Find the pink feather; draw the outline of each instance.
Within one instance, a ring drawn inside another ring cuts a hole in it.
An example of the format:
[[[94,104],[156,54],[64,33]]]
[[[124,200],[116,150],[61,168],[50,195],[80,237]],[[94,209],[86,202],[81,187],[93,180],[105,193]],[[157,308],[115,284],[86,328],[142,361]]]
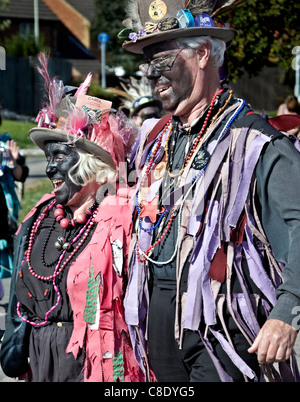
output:
[[[51,79],[48,70],[48,60],[49,60],[46,54],[47,53],[42,52],[37,55],[40,65],[41,66],[37,66],[37,70],[41,75],[44,79],[45,83],[45,89],[48,95]]]
[[[84,95],[86,94],[89,87],[91,83],[92,79],[92,75],[93,74],[89,73],[86,78],[85,80],[80,86],[76,92],[74,96],[77,97],[80,95]]]
[[[83,135],[83,131],[86,129],[90,122],[89,116],[82,110],[80,109],[75,108],[70,114],[67,120],[66,124],[68,132],[71,134],[79,136]]]

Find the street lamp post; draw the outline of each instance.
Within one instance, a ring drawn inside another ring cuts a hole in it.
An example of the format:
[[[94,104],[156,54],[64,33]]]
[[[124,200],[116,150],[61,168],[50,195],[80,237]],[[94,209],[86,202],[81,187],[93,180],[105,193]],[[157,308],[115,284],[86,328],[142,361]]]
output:
[[[101,53],[101,85],[103,89],[106,89],[106,46],[109,39],[109,35],[107,33],[103,32],[98,35],[98,40],[100,44],[99,49],[100,47]]]
[[[39,6],[38,1],[40,0],[34,0],[34,30],[35,42],[37,46],[39,43]]]

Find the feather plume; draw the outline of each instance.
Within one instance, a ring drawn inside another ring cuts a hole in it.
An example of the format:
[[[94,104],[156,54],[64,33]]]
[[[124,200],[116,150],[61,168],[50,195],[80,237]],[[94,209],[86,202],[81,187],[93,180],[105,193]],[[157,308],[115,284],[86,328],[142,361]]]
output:
[[[245,2],[247,0],[219,0],[216,2],[216,6],[215,9],[212,14],[211,17],[215,17],[224,13],[228,11],[233,9],[239,5]]]
[[[44,87],[47,95],[48,93],[49,95],[49,91],[51,79],[49,74],[48,67],[48,63],[49,59],[45,52],[40,52],[37,57],[40,64],[40,66],[37,65],[37,70],[43,78],[44,80]]]
[[[76,136],[83,136],[84,134],[84,130],[86,129],[90,122],[89,116],[85,113],[82,109],[74,108],[67,119],[66,123],[67,131],[71,134],[75,135]]]
[[[200,0],[202,1],[196,0],[186,0],[185,4],[185,8],[188,8],[191,12],[194,17],[199,15],[202,13],[206,13],[210,15],[212,12],[216,4],[217,0]]]
[[[141,77],[141,79],[137,79],[131,76],[126,83],[120,81],[120,84],[124,91],[118,94],[122,97],[123,104],[122,106],[130,110],[134,102],[142,97],[147,96],[153,96],[153,87],[150,81],[144,76]]]
[[[59,105],[62,99],[64,91],[64,86],[62,81],[55,78],[51,78],[49,71],[49,57],[45,52],[41,52],[38,56],[38,60],[40,64],[40,66],[37,65],[37,70],[40,74],[44,80],[44,89],[45,87],[47,101],[46,101],[44,106],[48,113],[50,118],[56,117],[56,112]]]
[[[80,86],[76,92],[74,96],[77,97],[82,94],[84,95],[86,94],[88,89],[91,84],[92,79],[92,75],[93,74],[89,73],[84,81]]]
[[[126,26],[138,31],[142,30],[144,28],[139,15],[137,1],[135,0],[129,0],[129,2],[126,9],[126,14],[128,18],[124,21],[124,24],[126,20]],[[128,20],[130,20],[131,21],[130,26],[128,26]]]

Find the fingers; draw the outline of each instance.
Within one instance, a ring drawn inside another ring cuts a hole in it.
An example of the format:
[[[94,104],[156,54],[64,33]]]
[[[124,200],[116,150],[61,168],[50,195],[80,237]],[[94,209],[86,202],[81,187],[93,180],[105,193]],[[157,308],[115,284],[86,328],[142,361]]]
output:
[[[290,357],[292,352],[294,343],[296,339],[297,333],[290,325],[285,323],[278,320],[268,320],[262,328],[254,342],[252,346],[248,350],[249,353],[257,353],[257,358],[259,363],[269,363],[285,361]]]
[[[18,157],[19,152],[19,148],[17,144],[14,140],[10,140],[8,141],[7,142],[7,149],[10,153],[12,158],[16,160]]]

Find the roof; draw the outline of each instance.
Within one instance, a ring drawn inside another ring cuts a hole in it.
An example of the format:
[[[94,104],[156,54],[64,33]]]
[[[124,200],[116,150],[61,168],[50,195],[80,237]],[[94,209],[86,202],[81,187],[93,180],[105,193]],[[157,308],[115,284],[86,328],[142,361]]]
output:
[[[10,18],[33,19],[34,17],[34,0],[10,0],[8,8],[6,11],[0,9],[0,17]],[[91,22],[94,16],[95,6],[95,0],[62,0],[74,8],[87,19]],[[54,20],[58,21],[58,18],[44,2],[43,0],[38,0],[39,8],[39,20]]]
[[[66,26],[73,35],[88,49],[90,49],[90,27],[94,16],[95,4],[94,0],[38,0],[39,7],[38,8],[40,21],[59,21]],[[9,5],[7,10],[0,10],[0,17],[7,18],[34,19],[34,0],[10,0]]]
[[[80,13],[91,22],[93,19],[95,15],[95,0],[68,0],[68,3],[72,6]]]
[[[8,10],[0,10],[0,17],[11,18],[30,19],[34,19],[34,0],[9,0]],[[54,13],[42,2],[44,1],[39,0],[39,20],[53,20],[58,21],[58,19]]]

